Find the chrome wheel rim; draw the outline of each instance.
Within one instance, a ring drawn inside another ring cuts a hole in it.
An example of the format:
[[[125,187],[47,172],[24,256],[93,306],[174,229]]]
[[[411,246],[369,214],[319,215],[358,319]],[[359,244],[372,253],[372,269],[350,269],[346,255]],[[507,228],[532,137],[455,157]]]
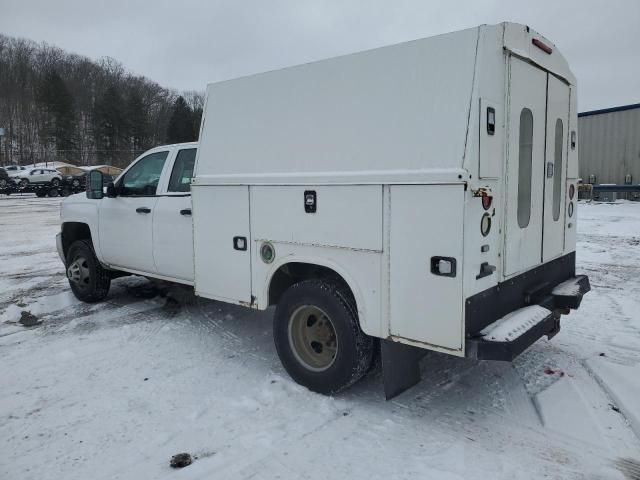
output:
[[[81,256],[79,256],[71,263],[67,270],[69,280],[75,285],[82,290],[89,288],[90,279],[91,277],[90,270],[87,259]]]
[[[329,317],[324,311],[314,305],[303,305],[296,309],[289,318],[288,333],[290,347],[298,362],[310,371],[321,372],[330,368],[335,361],[338,350],[338,341],[334,326]]]

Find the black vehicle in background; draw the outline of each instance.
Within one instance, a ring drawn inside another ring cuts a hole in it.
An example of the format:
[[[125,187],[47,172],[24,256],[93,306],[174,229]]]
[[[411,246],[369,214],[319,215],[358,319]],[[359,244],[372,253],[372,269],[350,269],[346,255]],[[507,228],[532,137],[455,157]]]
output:
[[[64,186],[70,187],[75,190],[80,189],[84,189],[86,186],[86,179],[87,181],[89,170],[84,172],[76,175],[63,175],[61,184]],[[108,174],[103,174],[103,178],[105,179],[105,183],[113,181],[113,177]]]

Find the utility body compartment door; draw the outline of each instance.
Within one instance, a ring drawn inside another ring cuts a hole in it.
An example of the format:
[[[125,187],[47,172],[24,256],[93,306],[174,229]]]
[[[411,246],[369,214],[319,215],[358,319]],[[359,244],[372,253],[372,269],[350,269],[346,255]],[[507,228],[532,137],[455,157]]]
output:
[[[249,186],[200,186],[192,185],[191,189],[193,206],[195,285],[196,294],[213,299],[248,306],[252,303],[251,290],[251,243],[249,223]]]
[[[399,185],[390,187],[390,335],[450,350],[461,350],[463,346],[463,291],[462,278],[464,185]],[[443,264],[443,271],[432,271],[432,262],[438,262],[438,257],[449,259],[451,270],[447,272]]]

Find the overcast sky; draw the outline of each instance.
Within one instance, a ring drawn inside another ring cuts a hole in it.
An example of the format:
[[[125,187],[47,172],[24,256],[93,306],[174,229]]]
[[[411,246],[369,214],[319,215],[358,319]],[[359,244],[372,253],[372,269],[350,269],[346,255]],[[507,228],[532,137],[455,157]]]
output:
[[[578,79],[580,111],[640,102],[640,0],[449,0],[445,2],[424,0],[354,1],[253,0],[167,1],[104,0],[0,0],[0,33],[46,42],[95,59],[106,55],[119,60],[129,71],[147,76],[164,86],[181,90],[202,90],[210,82],[466,28],[482,24],[508,20],[527,24],[554,42],[565,56]]]

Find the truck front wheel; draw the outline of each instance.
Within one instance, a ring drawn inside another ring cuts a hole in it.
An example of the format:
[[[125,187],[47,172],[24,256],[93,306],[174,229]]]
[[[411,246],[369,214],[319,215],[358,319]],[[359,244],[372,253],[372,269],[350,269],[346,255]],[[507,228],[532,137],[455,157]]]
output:
[[[275,345],[280,359],[288,374],[298,383],[314,391],[324,394],[334,394],[350,386],[362,377],[368,370],[372,361],[374,346],[373,338],[363,333],[359,325],[356,306],[352,294],[331,281],[313,279],[302,281],[291,286],[283,295],[276,308],[273,327]]]
[[[110,286],[111,279],[108,271],[101,265],[94,252],[91,242],[88,240],[77,240],[70,245],[66,259],[67,275],[71,289],[74,294],[79,300],[90,303],[99,301],[103,299],[107,296]]]

